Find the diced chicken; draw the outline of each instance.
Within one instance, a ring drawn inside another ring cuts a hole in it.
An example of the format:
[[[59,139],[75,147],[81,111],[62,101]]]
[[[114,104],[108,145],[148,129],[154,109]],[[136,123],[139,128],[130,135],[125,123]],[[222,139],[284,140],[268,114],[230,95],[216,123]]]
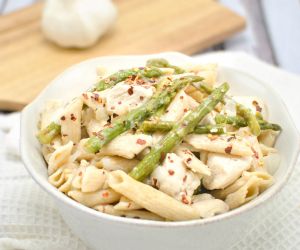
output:
[[[133,158],[143,150],[148,147],[152,145],[152,138],[150,135],[142,134],[136,134],[126,133],[119,136],[106,145],[100,150],[100,154],[102,155],[119,156],[129,159]]]
[[[122,115],[132,110],[133,109],[137,108],[148,101],[152,96],[154,94],[155,88],[153,87],[138,85],[129,85],[123,82],[120,82],[112,88],[105,91],[106,105],[106,109],[109,115],[113,115],[114,114],[118,115]]]
[[[161,191],[186,204],[191,204],[191,198],[194,192],[200,184],[200,180],[198,176],[191,171],[186,168],[181,158],[176,155],[177,154],[172,153],[168,153],[162,165],[158,166],[153,172],[150,177],[151,182],[152,186],[156,187]]]
[[[184,138],[184,141],[192,146],[199,151],[203,150],[211,152],[220,153],[231,155],[233,155],[248,156],[253,155],[253,151],[252,151],[250,146],[246,144],[246,142],[234,136],[228,135],[208,135],[190,134]]]
[[[234,96],[233,99],[234,100],[238,103],[239,103],[248,108],[255,114],[256,112],[260,112],[264,118],[265,119],[267,120],[268,118],[268,112],[267,107],[263,100],[258,97],[252,96]]]
[[[191,151],[186,148],[181,147],[177,149],[176,149],[175,153],[182,159],[187,168],[188,168],[194,172],[200,174],[201,176],[206,175],[211,175],[211,172],[207,165],[206,165],[194,155]]]
[[[223,189],[231,184],[240,177],[243,171],[247,170],[251,167],[252,157],[240,157],[224,155],[224,154],[209,153],[208,158],[207,165],[211,171],[211,176],[203,176],[203,183],[204,187],[210,190],[217,189]]]
[[[184,92],[184,90],[181,90],[175,97],[172,101],[167,109],[165,114],[161,116],[161,120],[168,121],[177,121],[181,119],[188,111],[192,110],[199,105],[195,100]]]
[[[67,142],[71,141],[74,143],[78,143],[80,141],[81,137],[81,116],[83,103],[81,99],[80,98],[75,98],[71,103],[70,102],[64,110],[60,119],[62,140],[64,144],[69,143]]]
[[[110,171],[121,170],[127,173],[131,171],[133,168],[133,167],[137,165],[139,161],[135,159],[128,159],[116,156],[104,156],[100,161],[100,163],[103,168],[104,169]]]
[[[197,195],[193,196],[193,202],[192,207],[198,210],[200,215],[201,215],[201,218],[206,218],[210,217],[227,212],[229,210],[229,206],[223,201],[215,198],[209,194],[199,194],[201,195]]]

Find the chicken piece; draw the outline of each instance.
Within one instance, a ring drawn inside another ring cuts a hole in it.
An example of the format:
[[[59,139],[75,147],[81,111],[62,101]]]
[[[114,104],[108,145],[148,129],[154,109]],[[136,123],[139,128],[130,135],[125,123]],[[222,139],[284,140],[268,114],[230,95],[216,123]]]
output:
[[[175,97],[170,104],[167,109],[165,114],[161,116],[161,120],[166,121],[179,121],[188,111],[192,110],[199,105],[199,103],[193,99],[193,98],[186,94],[184,90],[181,90]]]
[[[204,187],[208,189],[208,190],[221,189],[225,188],[231,184],[240,177],[243,171],[247,170],[251,167],[252,157],[240,157],[224,155],[224,154],[209,153],[208,156],[207,165],[211,171],[211,176],[203,176],[203,183]]]
[[[227,135],[210,135],[190,134],[184,138],[184,141],[199,151],[203,151],[202,150],[211,152],[220,153],[231,155],[248,156],[253,155],[253,151],[251,150],[251,146],[247,144],[247,142],[242,140],[242,139],[235,136]]]
[[[178,147],[175,151],[176,154],[180,157],[181,157],[186,167],[193,171],[194,172],[200,174],[201,176],[206,175],[211,175],[211,172],[207,165],[206,165],[194,155],[191,151],[186,148],[180,147]]]
[[[129,85],[123,82],[119,82],[121,83],[116,84],[113,88],[105,90],[106,108],[109,115],[114,115],[112,114],[121,115],[125,114],[128,112],[139,107],[150,99],[155,92],[155,88],[153,87],[138,85]]]
[[[162,165],[158,166],[153,172],[150,177],[151,182],[152,186],[182,202],[186,204],[190,204],[193,193],[198,188],[200,184],[200,180],[198,176],[188,169],[185,166],[181,158],[173,153],[168,153]]]
[[[125,133],[117,137],[106,145],[99,151],[100,155],[120,156],[128,159],[132,159],[138,154],[146,148],[152,145],[152,138],[150,135],[142,134],[137,134]]]

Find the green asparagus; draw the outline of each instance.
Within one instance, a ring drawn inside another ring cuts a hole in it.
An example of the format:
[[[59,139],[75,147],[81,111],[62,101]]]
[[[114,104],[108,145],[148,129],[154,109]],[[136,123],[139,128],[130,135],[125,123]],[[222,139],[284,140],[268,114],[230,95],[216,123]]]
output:
[[[87,141],[85,146],[88,151],[94,153],[98,152],[103,146],[112,140],[119,135],[128,130],[134,128],[138,124],[154,114],[158,109],[169,104],[172,100],[172,98],[176,92],[191,83],[196,81],[200,81],[204,78],[197,76],[188,76],[175,80],[172,82],[167,79],[163,79],[159,86],[159,90],[157,90],[153,97],[145,104],[138,108],[131,111],[124,116],[114,121],[111,126],[104,129],[98,133],[97,137],[92,137]]]
[[[247,123],[245,119],[239,116],[227,116],[219,114],[217,114],[215,118],[216,123],[219,124],[229,124],[239,128],[240,127],[246,127],[247,125]],[[264,120],[261,119],[257,121],[259,125],[261,130],[265,130],[270,129],[276,131],[281,131],[281,127],[278,124],[270,123]]]
[[[47,127],[43,129],[38,133],[37,137],[41,144],[49,144],[56,136],[60,134],[61,130],[61,126],[58,124],[54,122],[51,122]]]
[[[165,132],[169,131],[174,127],[176,123],[175,122],[165,121],[154,120],[152,121],[144,121],[140,128],[143,132],[150,133],[158,131]],[[200,134],[223,134],[227,131],[223,125],[199,125],[197,126],[196,126],[193,132],[193,133]]]
[[[249,125],[250,130],[253,135],[258,136],[260,133],[260,127],[258,121],[256,117],[252,112],[251,110],[247,108],[240,104],[238,104],[236,105],[237,109],[237,113],[241,116],[246,120],[248,127]]]
[[[214,108],[222,99],[225,94],[229,88],[229,84],[225,83],[213,91],[210,96],[203,101],[195,110],[189,113],[164,136],[161,141],[156,144],[151,150],[149,154],[145,156],[143,160],[138,163],[132,170],[129,174],[134,179],[141,181],[145,179],[148,175],[152,173],[161,159],[165,154],[169,152],[178,144],[179,144],[186,135],[192,132],[199,123],[207,114],[211,112]]]
[[[160,58],[157,58],[153,59],[149,59],[146,64],[146,66],[150,67],[167,68],[172,68],[174,69],[176,74],[181,74],[185,72],[185,70],[177,66],[171,65],[166,59]]]
[[[163,73],[159,68],[155,67],[147,67],[143,68],[136,68],[125,70],[121,70],[101,80],[100,81],[97,85],[95,89],[95,90],[100,91],[107,89],[112,87],[118,83],[125,80],[129,77],[134,75],[138,75],[138,76],[147,78],[158,77],[162,76]]]

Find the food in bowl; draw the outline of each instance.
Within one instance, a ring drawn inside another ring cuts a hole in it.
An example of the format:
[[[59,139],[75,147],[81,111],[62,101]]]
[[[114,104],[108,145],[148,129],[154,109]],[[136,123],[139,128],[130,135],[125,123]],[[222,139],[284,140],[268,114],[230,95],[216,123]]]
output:
[[[118,216],[151,220],[180,221],[211,217],[239,207],[255,198],[273,183],[272,170],[275,163],[267,159],[278,154],[274,146],[276,139],[281,129],[279,125],[268,122],[267,106],[261,98],[250,96],[233,96],[228,94],[229,83],[217,84],[217,70],[215,65],[174,66],[164,59],[149,59],[145,66],[118,71],[108,76],[103,75],[95,86],[67,103],[56,101],[49,101],[41,115],[38,138],[42,145],[42,152],[48,165],[49,182],[71,198],[84,205],[102,212]]]

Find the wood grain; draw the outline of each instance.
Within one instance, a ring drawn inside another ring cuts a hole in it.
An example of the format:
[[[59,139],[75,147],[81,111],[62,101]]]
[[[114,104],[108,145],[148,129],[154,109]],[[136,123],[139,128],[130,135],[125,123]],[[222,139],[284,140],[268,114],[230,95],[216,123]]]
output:
[[[35,97],[53,78],[67,67],[82,60],[103,55],[155,53],[165,51],[178,51],[188,54],[192,54],[217,43],[243,28],[245,24],[244,19],[212,0],[151,0],[115,0],[119,13],[119,18],[114,28],[99,41],[96,46],[86,50],[70,49],[63,49],[47,41],[40,30],[40,18],[43,5],[39,3],[27,8],[0,18],[0,101],[0,109],[13,110],[21,109]]]

